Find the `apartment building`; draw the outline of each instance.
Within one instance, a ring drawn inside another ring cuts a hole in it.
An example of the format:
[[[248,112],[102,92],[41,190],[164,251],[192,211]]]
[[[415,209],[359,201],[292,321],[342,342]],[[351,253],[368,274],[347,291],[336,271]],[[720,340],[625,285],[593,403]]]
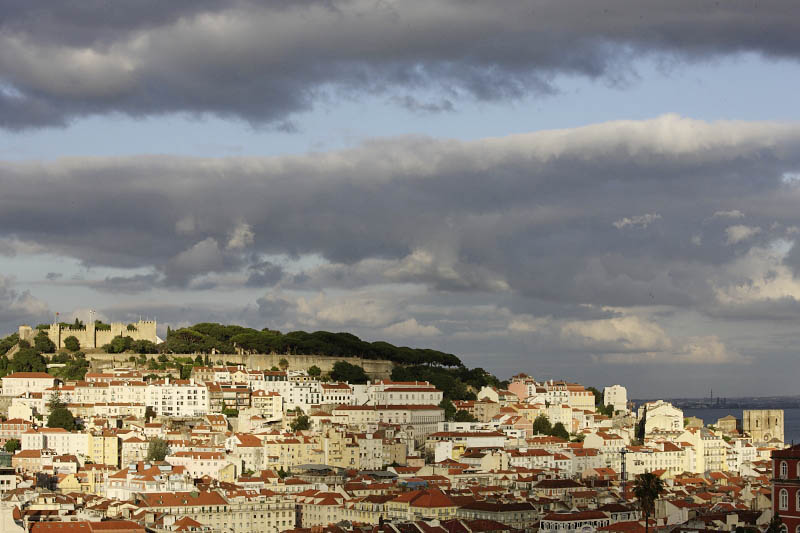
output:
[[[239,533],[277,533],[295,527],[295,506],[293,501],[279,495],[269,497],[262,495],[250,497],[242,496],[228,500],[222,493],[214,491],[193,491],[191,492],[166,492],[143,494],[139,505],[158,513],[169,513],[181,518],[189,517],[205,526],[209,526],[214,531],[235,531]]]
[[[188,491],[194,489],[193,480],[188,474],[184,466],[174,466],[166,462],[149,462],[139,461],[130,463],[124,468],[108,476],[105,482],[105,493],[107,497],[124,501],[132,498],[134,494],[158,493],[163,492]]]
[[[2,395],[14,397],[26,393],[42,393],[48,389],[54,387],[57,381],[55,377],[49,374],[42,372],[15,372],[2,378]]]
[[[209,397],[207,388],[203,383],[198,383],[193,380],[173,380],[169,378],[152,382],[146,388],[147,399],[146,404],[153,407],[159,416],[183,418],[203,416],[209,412]]]

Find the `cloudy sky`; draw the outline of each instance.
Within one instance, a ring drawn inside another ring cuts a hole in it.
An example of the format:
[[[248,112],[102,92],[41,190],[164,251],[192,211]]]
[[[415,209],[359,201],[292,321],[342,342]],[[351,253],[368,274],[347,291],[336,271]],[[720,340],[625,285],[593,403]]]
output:
[[[102,0],[63,1],[51,6],[0,0],[0,333],[12,333],[18,325],[86,315],[91,308],[108,320],[157,319],[164,329],[207,320],[281,329],[350,331],[364,338],[445,350],[505,377],[522,370],[539,378],[567,378],[598,386],[622,383],[636,396],[795,394],[800,330],[800,115],[800,7],[789,1],[651,1],[275,0],[271,2],[146,1],[112,5]]]

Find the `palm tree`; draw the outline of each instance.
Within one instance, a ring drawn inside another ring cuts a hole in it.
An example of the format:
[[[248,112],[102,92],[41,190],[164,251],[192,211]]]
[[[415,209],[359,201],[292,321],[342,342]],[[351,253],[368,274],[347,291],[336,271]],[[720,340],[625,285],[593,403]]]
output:
[[[664,483],[660,478],[652,473],[648,472],[637,476],[635,481],[633,491],[645,516],[645,527],[646,533],[649,533],[649,517],[655,512],[655,503],[664,489]]]

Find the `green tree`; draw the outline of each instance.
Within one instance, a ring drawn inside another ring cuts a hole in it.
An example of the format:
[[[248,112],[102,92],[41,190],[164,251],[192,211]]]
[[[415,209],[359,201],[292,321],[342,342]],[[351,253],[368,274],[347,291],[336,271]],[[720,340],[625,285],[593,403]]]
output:
[[[0,355],[4,355],[15,345],[19,342],[19,335],[15,333],[4,338],[0,340]]]
[[[52,410],[48,417],[47,426],[50,428],[62,428],[68,431],[73,431],[76,426],[75,419],[72,413],[67,408],[62,407]]]
[[[204,361],[202,356],[198,354],[196,357],[194,362],[195,366],[202,366],[204,365]]]
[[[550,434],[553,436],[561,438],[568,441],[570,437],[569,433],[561,422],[557,422],[553,427]]]
[[[21,444],[19,439],[11,439],[7,440],[4,446],[5,451],[10,452],[8,453],[14,454],[17,450],[21,449]]]
[[[146,406],[145,415],[145,421],[148,422],[153,419],[156,415],[156,412],[153,406]]]
[[[148,461],[163,461],[167,455],[169,450],[167,441],[158,437],[154,437],[149,441],[146,459]]]
[[[546,415],[542,414],[537,416],[533,423],[532,430],[534,434],[550,435],[553,429],[551,423],[549,419]]]
[[[132,340],[129,346],[129,350],[139,354],[153,354],[158,353],[158,348],[156,344],[151,341],[141,339],[143,340]]]
[[[471,414],[467,411],[463,410],[458,410],[453,417],[453,421],[458,422],[477,422],[478,420]]]
[[[129,349],[133,340],[130,336],[116,336],[108,345],[104,346],[107,353],[122,353]]]
[[[455,416],[457,411],[455,407],[451,401],[447,398],[443,398],[439,404],[439,407],[443,409],[446,422],[447,421],[452,421]]]
[[[180,365],[179,368],[180,375],[180,379],[185,380],[191,378],[192,366],[186,365]]]
[[[48,363],[55,364],[61,364],[66,363],[72,359],[72,358],[68,353],[58,352],[51,356]]]
[[[310,429],[310,421],[308,415],[299,415],[292,423],[291,421],[290,427],[293,432],[299,431],[306,430]]]
[[[39,352],[32,348],[25,348],[20,350],[16,353],[11,361],[10,368],[11,372],[47,372],[47,366],[45,358]]]
[[[281,370],[285,371],[289,367],[289,363],[287,359],[282,357],[279,361],[278,366],[279,366]]]
[[[226,407],[222,409],[222,414],[229,418],[237,418],[239,413],[239,411],[235,409]]]
[[[76,336],[68,336],[64,341],[64,345],[67,350],[74,352],[80,350],[80,343]]]
[[[65,408],[67,404],[63,401],[58,391],[54,391],[48,398],[47,406],[50,411]]]
[[[59,369],[57,373],[62,379],[72,381],[79,381],[84,379],[89,367],[89,362],[83,357],[77,357],[66,362],[65,366]],[[83,356],[82,352],[77,352],[76,355],[81,354],[79,355]]]
[[[57,348],[53,342],[44,331],[43,331],[35,336],[34,341],[34,346],[35,350],[41,353],[54,353]]]
[[[321,370],[318,366],[314,365],[312,365],[307,371],[309,376],[317,378],[321,376]]]
[[[361,366],[351,364],[345,361],[336,361],[330,374],[332,380],[337,381],[347,382],[351,384],[364,384],[368,381],[368,377],[364,370]]]
[[[637,476],[633,488],[633,492],[637,499],[640,507],[645,515],[645,529],[646,533],[649,531],[649,519],[655,510],[655,503],[658,499],[664,490],[664,483],[660,478],[651,472],[647,472]]]

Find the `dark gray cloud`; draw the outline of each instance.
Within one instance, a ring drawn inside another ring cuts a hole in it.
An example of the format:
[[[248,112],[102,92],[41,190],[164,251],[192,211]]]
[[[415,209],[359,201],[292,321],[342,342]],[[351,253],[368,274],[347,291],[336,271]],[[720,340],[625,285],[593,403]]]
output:
[[[263,261],[248,267],[249,275],[245,284],[249,287],[267,287],[275,284],[282,279],[284,272],[282,267],[268,261]]]
[[[800,183],[784,178],[800,169],[800,125],[738,122],[709,123],[667,115],[653,120],[613,122],[586,127],[467,142],[411,137],[370,141],[350,150],[285,157],[216,159],[157,156],[64,159],[46,162],[6,163],[0,169],[0,250],[25,259],[40,252],[77,259],[92,267],[133,268],[132,273],[79,283],[128,298],[114,309],[98,308],[110,316],[145,313],[176,325],[205,319],[283,329],[351,331],[371,340],[384,339],[446,350],[499,372],[532,365],[544,375],[614,379],[622,367],[663,369],[670,364],[691,365],[707,377],[706,367],[749,365],[763,357],[781,358],[790,343],[784,339],[800,308],[800,284],[793,269],[794,242],[800,233]],[[134,294],[150,289],[167,301],[186,294],[193,304],[156,308]],[[569,370],[580,361],[603,372]],[[781,347],[766,341],[781,337]]]
[[[309,288],[346,287],[380,283],[420,283],[440,291],[511,292],[540,301],[607,306],[662,305],[697,307],[715,299],[722,286],[752,275],[756,266],[763,277],[784,261],[780,257],[772,266],[746,259],[748,251],[779,238],[794,239],[790,228],[800,225],[798,187],[781,179],[784,173],[800,168],[800,127],[761,123],[704,123],[667,115],[653,121],[608,123],[589,127],[465,143],[416,138],[375,141],[341,152],[290,157],[205,159],[161,156],[65,159],[51,163],[7,163],[0,172],[0,226],[4,240],[76,258],[90,265],[155,269],[167,286],[185,286],[205,275],[244,271],[251,286],[279,282],[281,270],[256,258],[260,255],[321,256],[327,263],[284,282]],[[745,218],[713,217],[714,212],[737,209],[748,212]],[[762,229],[756,231],[730,234],[734,226]],[[118,286],[152,280],[137,277]],[[731,306],[742,298],[730,295]],[[739,259],[737,267],[721,268]]]
[[[41,322],[47,322],[52,319],[47,304],[36,298],[28,291],[20,291],[15,285],[15,280],[11,277],[0,274],[0,337],[16,331],[19,325],[26,323],[34,326]]]
[[[134,2],[109,9],[103,1],[49,3],[46,7],[8,0],[0,8],[0,125],[10,129],[67,124],[72,118],[101,113],[121,112],[134,116],[181,112],[235,116],[253,123],[287,125],[292,113],[308,109],[325,93],[385,93],[399,97],[401,105],[419,110],[449,109],[454,98],[506,99],[558,90],[554,79],[561,74],[602,78],[613,85],[629,77],[628,66],[635,57],[656,55],[669,60],[696,60],[750,51],[772,57],[797,58],[800,51],[798,5],[787,0],[761,2],[680,0],[675,2],[611,0],[588,3],[578,0],[479,2],[409,0],[391,3],[362,0],[191,2]],[[447,94],[441,101],[428,102],[414,92]]]

